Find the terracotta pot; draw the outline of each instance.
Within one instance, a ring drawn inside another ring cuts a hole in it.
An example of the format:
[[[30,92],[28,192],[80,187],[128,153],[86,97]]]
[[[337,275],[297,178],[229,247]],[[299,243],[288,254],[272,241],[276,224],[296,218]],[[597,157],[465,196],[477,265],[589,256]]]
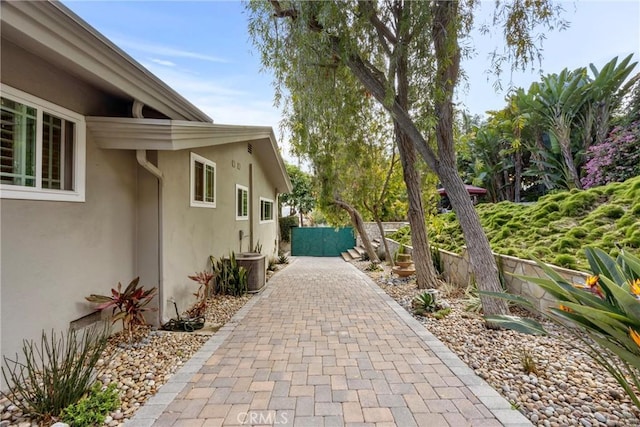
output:
[[[397,257],[397,262],[398,264],[402,262],[411,262],[411,254],[398,254]]]

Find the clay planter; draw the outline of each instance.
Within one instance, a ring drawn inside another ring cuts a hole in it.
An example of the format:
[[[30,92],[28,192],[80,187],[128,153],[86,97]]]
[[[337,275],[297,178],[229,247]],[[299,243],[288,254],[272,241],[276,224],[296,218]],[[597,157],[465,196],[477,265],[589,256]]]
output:
[[[397,256],[396,265],[392,268],[392,272],[396,274],[400,277],[407,277],[415,273],[415,268],[411,258],[411,254],[398,254]]]
[[[407,277],[415,273],[415,269],[412,262],[411,264],[410,262],[410,266],[404,267],[399,266],[395,266],[392,268],[392,272],[400,277]]]
[[[400,263],[404,263],[408,262],[411,263],[412,261],[411,254],[397,254],[397,259],[396,264],[401,265]]]

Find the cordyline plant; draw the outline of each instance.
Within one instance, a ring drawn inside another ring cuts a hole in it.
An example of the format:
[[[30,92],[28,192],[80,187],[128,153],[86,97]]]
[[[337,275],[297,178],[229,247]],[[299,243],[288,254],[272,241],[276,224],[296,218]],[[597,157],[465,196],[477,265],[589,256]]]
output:
[[[146,324],[143,313],[147,311],[155,311],[155,308],[147,308],[146,306],[151,302],[157,291],[156,287],[146,290],[142,286],[138,287],[139,277],[133,279],[123,293],[121,283],[119,282],[116,289],[111,289],[111,296],[106,296],[93,294],[86,298],[87,301],[99,304],[96,308],[100,310],[106,309],[112,307],[112,319],[114,323],[121,319],[123,328],[130,338],[133,336],[134,329],[138,326]]]
[[[510,300],[530,310],[535,311],[567,329],[584,345],[583,350],[610,373],[623,388],[635,405],[640,408],[640,258],[622,250],[616,260],[598,248],[587,248],[585,251],[592,273],[583,285],[571,283],[545,264],[536,260],[548,277],[542,278],[517,276],[525,280],[536,283],[556,298],[559,304],[545,312],[538,312],[528,300],[518,296],[502,293],[490,293],[490,295]],[[491,316],[492,320],[499,323],[504,327],[527,333],[538,334],[547,334],[542,325],[534,320],[510,316]]]
[[[190,315],[196,317],[203,316],[206,310],[207,302],[207,298],[210,293],[210,284],[213,278],[214,278],[214,274],[206,271],[202,271],[193,275],[188,276],[188,278],[196,282],[200,285],[197,291],[192,294],[197,297],[197,302],[190,311]]]

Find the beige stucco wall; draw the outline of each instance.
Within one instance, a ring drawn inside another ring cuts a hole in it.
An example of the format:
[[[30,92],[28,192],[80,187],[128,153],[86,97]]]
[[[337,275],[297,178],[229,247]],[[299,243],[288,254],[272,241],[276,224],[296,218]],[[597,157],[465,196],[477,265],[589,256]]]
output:
[[[137,164],[132,152],[100,150],[88,137],[87,144],[86,202],[80,203],[1,199],[0,203],[1,259],[0,295],[1,305],[1,351],[3,355],[13,355],[20,349],[22,338],[38,338],[42,329],[66,330],[70,322],[95,311],[83,298],[92,293],[106,294],[120,280],[125,286],[136,274],[136,196]]]
[[[276,221],[264,224],[259,223],[260,206],[259,201],[261,196],[276,201],[274,186],[268,182],[257,157],[248,152],[246,142],[211,147],[158,153],[158,165],[164,176],[162,196],[163,235],[162,239],[163,267],[163,316],[165,321],[174,315],[174,306],[167,301],[171,298],[175,299],[181,311],[188,309],[195,301],[193,295],[198,285],[186,277],[197,272],[210,269],[209,256],[222,257],[234,252],[247,252],[260,241],[263,254],[270,256],[277,254]],[[190,207],[190,151],[216,163],[216,208]],[[250,220],[236,220],[236,183],[250,188],[250,163],[253,171],[253,189],[250,193],[251,211]],[[249,221],[253,222],[253,236],[250,236],[251,227]],[[239,235],[241,230],[244,236],[241,242]]]

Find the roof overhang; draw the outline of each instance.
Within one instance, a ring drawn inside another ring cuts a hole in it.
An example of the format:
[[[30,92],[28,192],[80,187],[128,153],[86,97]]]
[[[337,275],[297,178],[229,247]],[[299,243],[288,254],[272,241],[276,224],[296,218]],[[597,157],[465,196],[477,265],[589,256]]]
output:
[[[87,117],[86,121],[88,130],[99,147],[104,149],[173,151],[241,142],[252,142],[253,150],[263,163],[267,175],[276,187],[278,193],[287,193],[292,191],[292,186],[279,150],[272,127],[232,125],[171,120],[96,117]]]
[[[58,1],[2,1],[2,38],[6,37],[23,48],[45,59],[103,90],[139,101],[161,113],[170,119],[212,122],[212,119],[159,79],[87,23]]]

